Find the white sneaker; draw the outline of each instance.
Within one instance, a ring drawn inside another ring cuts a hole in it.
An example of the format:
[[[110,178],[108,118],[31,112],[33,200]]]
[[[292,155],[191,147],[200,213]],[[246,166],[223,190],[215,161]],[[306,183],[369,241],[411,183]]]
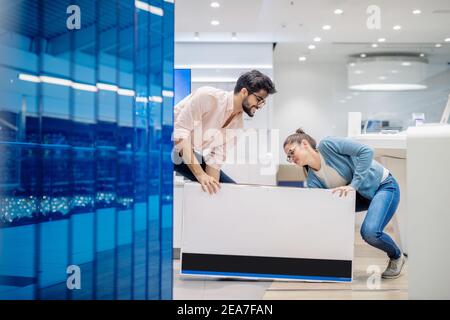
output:
[[[382,274],[382,278],[389,279],[394,279],[400,277],[403,267],[406,261],[405,257],[402,252],[402,255],[397,259],[390,259],[389,263],[386,269]]]

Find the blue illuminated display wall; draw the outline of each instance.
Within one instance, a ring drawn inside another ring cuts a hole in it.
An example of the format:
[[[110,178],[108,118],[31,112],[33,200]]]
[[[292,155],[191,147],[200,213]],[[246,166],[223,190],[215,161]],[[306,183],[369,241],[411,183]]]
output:
[[[0,299],[172,299],[172,220],[173,170],[171,158],[173,122],[173,77],[174,5],[171,1],[155,0],[138,1],[130,0],[37,0],[33,1],[13,1],[1,7],[0,14],[0,291]],[[80,28],[71,30],[69,26],[78,13],[67,9],[72,5],[79,7]]]

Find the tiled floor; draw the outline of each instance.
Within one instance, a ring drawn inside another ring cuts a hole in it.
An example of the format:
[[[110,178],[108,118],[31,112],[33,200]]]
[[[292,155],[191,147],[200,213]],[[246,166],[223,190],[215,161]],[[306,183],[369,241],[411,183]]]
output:
[[[384,253],[368,245],[362,240],[357,226],[355,230],[355,253],[353,277],[353,283],[321,283],[280,281],[253,281],[219,280],[179,276],[180,260],[174,260],[174,299],[198,300],[207,299],[215,300],[220,299],[234,299],[238,300],[259,299],[273,300],[280,299],[286,300],[297,299],[401,299],[408,299],[407,271],[407,264],[400,278],[391,280],[377,279],[372,270],[384,271],[388,260]],[[392,234],[392,229],[389,225],[388,233]]]
[[[180,260],[174,260],[174,280],[173,299],[178,300],[226,300],[230,299],[243,300],[256,300],[263,299],[267,290],[271,285],[273,281],[249,281],[227,280],[218,280],[207,278],[203,278],[182,276],[179,274],[180,266]]]

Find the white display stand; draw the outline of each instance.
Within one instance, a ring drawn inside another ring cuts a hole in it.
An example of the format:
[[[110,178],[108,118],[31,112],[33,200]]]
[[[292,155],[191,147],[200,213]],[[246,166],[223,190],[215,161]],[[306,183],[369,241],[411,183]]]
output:
[[[450,125],[414,127],[408,129],[408,147],[407,151],[408,161],[407,175],[408,187],[408,230],[409,236],[408,283],[410,299],[450,299],[450,238],[450,172],[449,168],[450,160]]]
[[[181,274],[199,276],[278,279],[312,281],[350,282],[352,278],[352,266],[354,242],[355,192],[341,198],[329,190],[247,185],[221,184],[221,190],[216,195],[210,195],[202,191],[199,183],[186,183],[184,187],[182,244],[181,253]]]

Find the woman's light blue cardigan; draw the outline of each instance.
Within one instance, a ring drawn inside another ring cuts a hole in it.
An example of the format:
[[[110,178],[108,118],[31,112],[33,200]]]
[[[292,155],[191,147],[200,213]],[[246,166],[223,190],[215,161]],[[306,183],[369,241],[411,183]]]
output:
[[[379,187],[383,174],[384,167],[373,159],[373,150],[367,146],[347,138],[327,137],[321,140],[317,148],[323,157],[326,164],[333,168],[357,191],[364,197],[371,200]],[[322,180],[317,177],[313,170],[309,170],[307,176],[307,187],[312,188],[318,188],[327,189],[328,187]]]

